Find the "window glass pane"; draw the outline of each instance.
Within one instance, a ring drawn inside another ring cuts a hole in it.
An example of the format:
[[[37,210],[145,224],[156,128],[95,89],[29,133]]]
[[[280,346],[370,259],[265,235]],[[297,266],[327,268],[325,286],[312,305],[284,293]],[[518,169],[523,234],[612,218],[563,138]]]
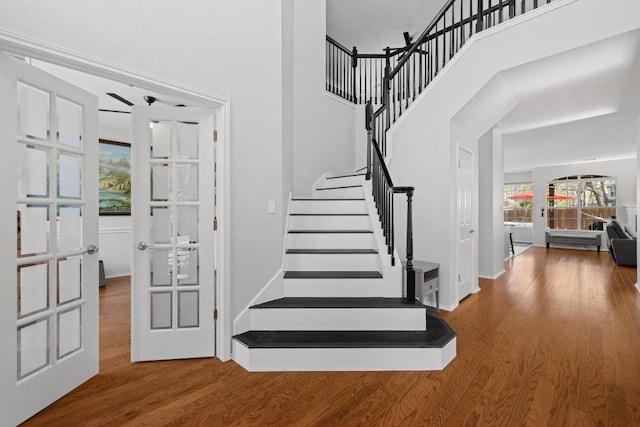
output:
[[[58,314],[58,339],[57,358],[60,359],[80,349],[82,344],[82,317],[81,306]]]
[[[527,183],[505,184],[504,189],[504,221],[511,223],[532,223],[533,189],[533,184],[529,182]]]
[[[60,153],[58,156],[58,189],[57,193],[59,198],[78,199],[82,198],[82,188],[81,184],[82,170],[82,160],[80,156],[66,153]]]
[[[17,192],[18,198],[25,198],[29,197],[34,198],[49,198],[49,149],[26,144],[18,144],[19,153],[18,168],[18,178],[17,182],[18,186]]]
[[[81,298],[82,292],[82,256],[66,257],[58,260],[58,281],[57,285],[58,305]]]
[[[46,92],[29,85],[19,82],[17,87],[18,97],[18,137],[44,141],[48,141],[50,125],[49,121],[50,113],[50,94]]]
[[[49,205],[39,204],[18,204],[17,219],[17,256],[21,257],[31,256],[48,253],[49,248]]]
[[[49,263],[46,261],[40,263],[21,265],[17,267],[17,306],[18,316],[22,317],[48,308],[49,274]]]
[[[18,328],[18,347],[18,357],[17,376],[19,380],[47,366],[49,362],[49,323],[47,318],[43,320]]]
[[[82,248],[82,209],[80,206],[66,205],[59,205],[58,208],[56,229],[57,227],[57,243],[58,251],[76,250]]]
[[[82,106],[67,100],[58,97],[57,109],[58,113],[59,143],[76,148],[80,148],[82,139]]]
[[[547,226],[551,229],[584,230],[602,230],[604,221],[611,217],[616,215],[616,180],[611,178],[589,175],[591,176],[574,176],[559,179],[548,184],[547,197],[548,202],[547,215]]]

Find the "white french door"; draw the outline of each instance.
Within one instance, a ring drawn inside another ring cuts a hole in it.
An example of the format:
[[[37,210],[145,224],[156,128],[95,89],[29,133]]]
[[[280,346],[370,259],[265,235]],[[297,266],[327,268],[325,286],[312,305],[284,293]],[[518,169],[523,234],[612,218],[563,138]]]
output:
[[[133,171],[132,182],[133,256],[132,295],[132,361],[211,357],[215,355],[215,276],[214,231],[215,209],[215,189],[214,110],[203,108],[137,106],[132,108],[133,133],[132,154]]]
[[[0,53],[0,139],[3,145],[0,167],[2,178],[0,212],[0,270],[4,276],[0,290],[0,425],[15,425],[25,420],[98,373],[98,261],[97,248],[98,236],[97,97],[9,56]]]
[[[472,153],[462,148],[458,148],[457,191],[458,244],[458,301],[472,293],[473,281],[473,265],[476,259],[474,239],[475,239],[475,231],[473,222],[474,216],[474,157]]]

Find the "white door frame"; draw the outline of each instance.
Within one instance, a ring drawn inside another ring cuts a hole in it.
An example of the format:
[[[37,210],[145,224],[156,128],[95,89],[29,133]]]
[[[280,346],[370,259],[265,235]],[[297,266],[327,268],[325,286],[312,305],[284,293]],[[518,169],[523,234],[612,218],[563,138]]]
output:
[[[217,142],[216,146],[218,195],[216,212],[218,227],[216,242],[216,262],[217,268],[216,281],[216,306],[218,313],[216,341],[216,356],[223,361],[229,360],[231,355],[231,322],[229,285],[230,281],[230,151],[230,101],[226,98],[134,70],[121,67],[75,52],[64,50],[59,47],[3,30],[0,30],[0,51],[29,57],[127,84],[133,85],[199,103],[217,110],[216,115]]]

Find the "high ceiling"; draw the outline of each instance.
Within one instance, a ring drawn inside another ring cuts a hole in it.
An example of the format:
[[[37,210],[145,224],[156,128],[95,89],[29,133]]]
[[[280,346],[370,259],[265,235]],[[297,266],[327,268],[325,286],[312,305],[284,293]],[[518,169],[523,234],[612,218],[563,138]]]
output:
[[[636,156],[637,117],[640,110],[640,82],[638,78],[640,70],[640,32],[634,31],[578,49],[499,73],[517,98],[517,106],[501,120],[499,128],[504,136],[505,156],[505,169],[509,172],[528,170],[541,166],[632,158]]]
[[[349,48],[356,46],[361,53],[379,53],[386,47],[400,47],[405,45],[403,34],[406,30],[413,38],[421,33],[448,0],[327,0],[327,34],[343,45]]]

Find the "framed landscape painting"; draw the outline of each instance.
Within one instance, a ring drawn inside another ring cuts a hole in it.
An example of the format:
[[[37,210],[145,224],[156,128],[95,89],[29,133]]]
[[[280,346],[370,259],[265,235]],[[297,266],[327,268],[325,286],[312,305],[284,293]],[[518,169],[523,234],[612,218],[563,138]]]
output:
[[[131,149],[130,144],[100,139],[99,142],[99,215],[130,215],[131,207]]]

